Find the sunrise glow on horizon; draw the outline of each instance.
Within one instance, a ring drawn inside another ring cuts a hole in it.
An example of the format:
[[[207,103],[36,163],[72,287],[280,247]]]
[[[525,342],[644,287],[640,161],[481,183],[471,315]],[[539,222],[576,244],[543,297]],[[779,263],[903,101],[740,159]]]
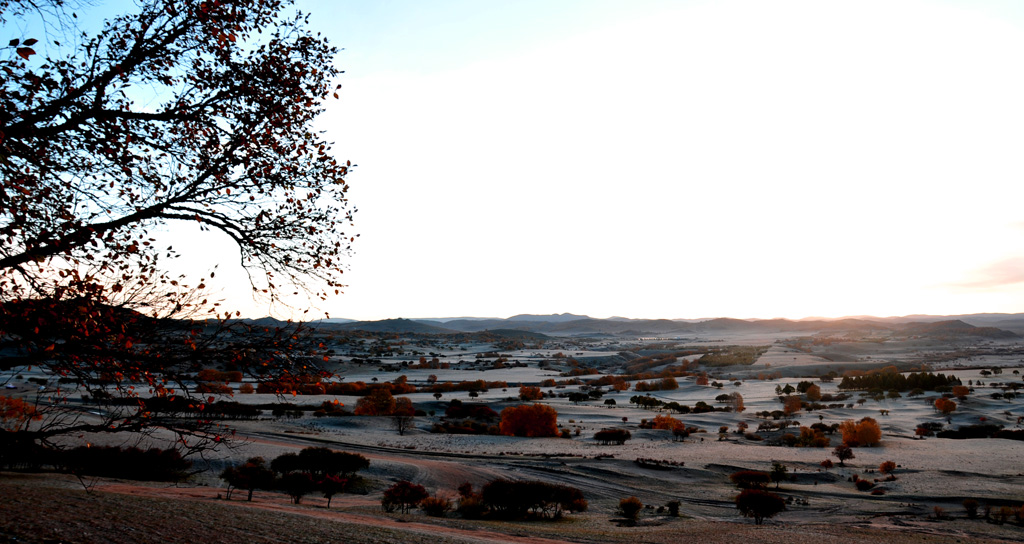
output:
[[[640,318],[879,316],[1024,311],[1024,162],[1019,158],[1024,145],[1024,10],[1010,2],[897,1],[849,2],[465,2],[298,2],[298,7],[313,14],[313,25],[344,50],[336,62],[346,70],[342,91],[320,123],[341,159],[359,164],[349,179],[359,237],[345,277],[345,294],[317,305],[316,313],[359,319],[569,313]],[[254,304],[228,244],[193,248],[187,262],[221,263],[219,295],[247,315],[295,316],[293,309]]]

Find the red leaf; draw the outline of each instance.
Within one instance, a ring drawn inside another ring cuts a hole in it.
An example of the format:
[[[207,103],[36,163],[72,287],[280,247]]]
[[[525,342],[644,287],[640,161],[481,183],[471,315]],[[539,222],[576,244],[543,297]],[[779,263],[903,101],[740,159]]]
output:
[[[37,39],[31,38],[30,38],[23,43],[24,46],[31,46],[35,45],[38,41]]]
[[[36,53],[33,49],[26,47],[19,47],[16,51],[18,55],[24,59],[28,61],[30,56]]]

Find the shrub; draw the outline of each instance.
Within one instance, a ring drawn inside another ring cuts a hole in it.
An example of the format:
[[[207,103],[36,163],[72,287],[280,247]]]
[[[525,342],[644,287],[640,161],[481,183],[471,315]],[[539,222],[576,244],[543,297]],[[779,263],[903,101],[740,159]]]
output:
[[[879,465],[879,472],[887,475],[891,475],[895,471],[897,467],[895,462],[891,461],[885,461]]]
[[[501,434],[508,435],[531,437],[551,437],[558,436],[559,432],[557,425],[557,412],[551,407],[540,404],[524,405],[506,407],[501,413],[501,420],[499,426]]]
[[[410,509],[416,506],[430,496],[422,485],[414,484],[408,481],[403,480],[396,483],[386,490],[385,490],[381,501],[383,509],[387,512],[393,512],[397,507],[403,513],[408,513]]]
[[[764,489],[771,481],[771,477],[769,473],[760,471],[745,470],[736,472],[730,475],[730,481],[738,487],[742,489]]]
[[[977,516],[979,504],[977,500],[970,498],[966,498],[962,504],[969,519],[975,519]]]
[[[868,480],[863,479],[859,479],[854,483],[859,491],[866,491],[872,489],[875,485],[874,483]]]
[[[435,496],[425,498],[420,502],[419,507],[423,510],[426,515],[433,517],[444,517],[444,515],[452,510],[452,502],[448,499]]]
[[[631,495],[631,497],[619,500],[619,512],[629,520],[636,521],[644,505],[637,497]]]
[[[994,516],[998,524],[1005,524],[1008,520],[1013,511],[1009,506],[1002,506],[997,510],[995,511]]]
[[[465,519],[480,519],[486,512],[486,507],[482,499],[479,495],[461,497],[456,511]]]
[[[765,518],[770,518],[780,512],[785,510],[785,501],[779,496],[770,492],[758,489],[747,489],[740,493],[735,500],[737,507],[744,517],[753,517],[756,524],[760,525]]]
[[[672,500],[666,503],[666,507],[670,515],[674,517],[678,517],[681,505],[681,502],[678,500]]]

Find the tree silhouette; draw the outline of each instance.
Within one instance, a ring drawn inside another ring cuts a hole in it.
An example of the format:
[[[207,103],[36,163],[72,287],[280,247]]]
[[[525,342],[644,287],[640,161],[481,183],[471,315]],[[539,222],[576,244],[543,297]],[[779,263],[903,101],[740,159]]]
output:
[[[272,302],[295,290],[319,298],[338,293],[342,262],[355,236],[344,233],[351,221],[345,178],[351,166],[333,158],[330,146],[312,126],[340,73],[331,60],[337,50],[308,30],[305,15],[284,16],[282,2],[267,0],[221,0],[213,3],[158,0],[136,4],[135,11],[112,18],[95,34],[82,33],[63,1],[0,1],[0,18],[17,29],[27,13],[41,14],[46,28],[63,28],[67,36],[16,36],[0,56],[0,231],[0,348],[5,354],[3,369],[33,366],[49,376],[46,419],[30,430],[33,442],[56,442],[55,437],[164,428],[175,433],[178,444],[190,451],[217,446],[231,436],[204,414],[212,399],[193,397],[186,374],[220,363],[288,388],[303,383],[289,378],[313,372],[303,333],[296,327],[273,328],[230,321],[235,315],[203,295],[214,272],[188,278],[172,276],[162,264],[178,254],[152,236],[172,224],[193,225],[200,240],[216,232],[234,242],[254,293]],[[66,404],[67,396],[85,391],[92,401],[110,400],[95,416]],[[159,413],[148,399],[185,399],[177,414]]]

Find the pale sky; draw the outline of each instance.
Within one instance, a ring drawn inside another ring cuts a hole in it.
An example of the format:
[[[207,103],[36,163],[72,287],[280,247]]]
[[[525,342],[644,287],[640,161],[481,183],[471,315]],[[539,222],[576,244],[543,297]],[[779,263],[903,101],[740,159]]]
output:
[[[313,25],[341,48],[342,92],[321,122],[339,158],[359,165],[349,179],[359,238],[348,264],[345,294],[317,306],[334,317],[366,319],[562,313],[644,318],[783,317],[1024,312],[1024,2],[892,0],[825,1],[467,1],[301,0],[299,7],[313,13]],[[227,304],[253,316],[267,315],[230,271],[234,261],[226,259],[219,269]],[[231,252],[211,243],[188,257],[212,263]]]

